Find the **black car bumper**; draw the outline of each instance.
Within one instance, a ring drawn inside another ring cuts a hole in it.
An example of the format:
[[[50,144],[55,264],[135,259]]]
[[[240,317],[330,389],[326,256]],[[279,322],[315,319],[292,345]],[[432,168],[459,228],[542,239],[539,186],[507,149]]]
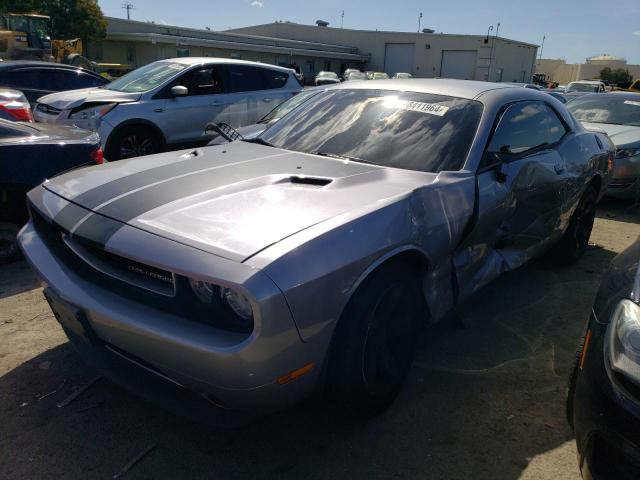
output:
[[[573,420],[577,443],[580,467],[585,480],[636,480],[640,478],[640,389],[609,369],[605,358],[604,347],[607,325],[598,323],[592,315],[588,327],[590,337],[582,363],[582,367],[578,372],[573,399]]]

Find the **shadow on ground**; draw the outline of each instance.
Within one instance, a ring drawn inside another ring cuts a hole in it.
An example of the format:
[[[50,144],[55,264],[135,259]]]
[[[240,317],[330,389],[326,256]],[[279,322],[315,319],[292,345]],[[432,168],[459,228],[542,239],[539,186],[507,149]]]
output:
[[[62,409],[55,405],[95,375],[77,359],[68,342],[38,355],[0,378],[0,407],[3,423],[0,439],[0,470],[6,478],[109,478],[150,443],[158,445],[127,474],[127,478],[277,478],[294,479],[351,478],[518,479],[534,456],[547,452],[572,439],[564,417],[565,385],[577,341],[587,319],[599,279],[614,253],[592,245],[578,266],[561,269],[544,260],[504,276],[470,300],[459,311],[460,324],[444,324],[431,328],[421,338],[419,351],[404,392],[388,413],[365,424],[335,419],[317,405],[303,405],[234,431],[220,431],[188,422],[143,401],[102,379]]]

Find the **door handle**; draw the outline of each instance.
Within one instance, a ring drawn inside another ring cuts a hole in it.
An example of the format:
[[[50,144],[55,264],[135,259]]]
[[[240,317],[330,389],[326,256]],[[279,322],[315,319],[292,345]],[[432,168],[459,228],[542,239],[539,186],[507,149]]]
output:
[[[164,108],[156,108],[152,111],[159,113],[162,113],[164,110]]]
[[[557,175],[562,174],[565,170],[563,166],[557,164],[553,166],[556,173]]]
[[[263,98],[263,101],[267,103],[269,103],[273,100],[270,98]]]

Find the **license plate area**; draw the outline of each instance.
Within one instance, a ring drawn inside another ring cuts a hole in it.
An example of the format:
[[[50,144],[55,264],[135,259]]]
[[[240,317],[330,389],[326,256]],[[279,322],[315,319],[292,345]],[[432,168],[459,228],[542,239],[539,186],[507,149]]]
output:
[[[91,327],[84,312],[79,308],[63,300],[50,288],[46,288],[43,293],[55,317],[66,332],[71,333],[76,337],[94,346],[101,342]]]

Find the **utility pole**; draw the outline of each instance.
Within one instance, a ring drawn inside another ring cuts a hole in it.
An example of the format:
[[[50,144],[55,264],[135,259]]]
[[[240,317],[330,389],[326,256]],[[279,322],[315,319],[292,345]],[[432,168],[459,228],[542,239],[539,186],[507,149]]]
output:
[[[491,74],[491,66],[492,58],[493,44],[490,45],[489,61],[487,73],[487,81],[491,81],[490,72]],[[487,32],[487,35],[485,41],[486,44],[489,44],[490,40],[490,34],[493,29],[494,29],[493,25],[489,25]]]
[[[539,65],[542,57],[543,50],[546,37],[546,35],[543,35],[542,42],[541,46],[540,51],[538,62],[538,66]]]
[[[496,55],[497,47],[497,43],[496,43],[499,32],[500,24],[500,22],[497,22],[496,30],[493,38],[492,45],[490,51],[490,64],[489,73],[491,73],[491,68],[493,60],[493,59],[497,57]]]
[[[423,12],[421,11],[420,11],[418,19],[418,33],[420,33],[421,27],[421,20],[423,16]]]
[[[127,13],[127,20],[130,20],[130,11],[135,9],[134,5],[130,2],[128,1],[124,1],[122,4],[122,9],[126,9]]]
[[[344,10],[342,10],[341,17],[341,29],[343,28],[344,22],[344,14],[345,14]]]

